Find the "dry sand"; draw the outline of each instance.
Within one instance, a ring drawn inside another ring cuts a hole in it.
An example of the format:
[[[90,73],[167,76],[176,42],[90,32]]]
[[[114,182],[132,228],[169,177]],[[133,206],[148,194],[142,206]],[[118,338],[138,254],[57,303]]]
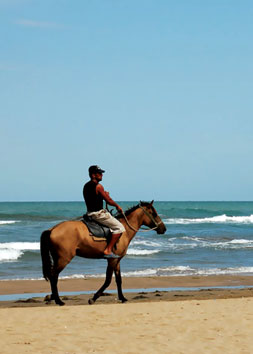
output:
[[[253,353],[253,292],[252,288],[236,289],[211,289],[196,291],[176,291],[170,292],[156,291],[151,293],[147,292],[124,293],[129,300],[126,304],[118,303],[114,293],[100,298],[95,305],[85,306],[90,295],[76,295],[65,297],[66,306],[60,307],[53,304],[47,305],[42,298],[31,299],[23,302],[17,301],[0,302],[0,313],[1,317],[0,328],[0,353],[101,353],[195,353],[231,353]],[[123,279],[124,288],[148,288],[177,287],[184,286],[191,287],[196,286],[200,287],[252,285],[253,277],[239,277],[177,277],[159,278],[159,277]],[[49,285],[44,281],[9,281],[0,283],[0,294],[6,294],[26,292],[49,292]],[[97,289],[103,283],[103,279],[62,280],[59,285],[60,291],[77,291]]]

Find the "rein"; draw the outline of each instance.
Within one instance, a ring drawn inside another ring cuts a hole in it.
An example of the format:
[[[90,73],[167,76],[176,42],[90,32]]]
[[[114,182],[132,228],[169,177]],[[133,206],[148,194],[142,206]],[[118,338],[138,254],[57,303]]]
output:
[[[158,227],[162,222],[161,220],[158,224],[155,220],[152,215],[145,210],[140,204],[139,206],[143,211],[151,220],[156,226],[154,228],[144,229],[136,229],[131,225],[130,224],[124,212],[122,212],[123,215],[127,224],[133,231],[138,232],[145,232],[154,230],[158,228]]]

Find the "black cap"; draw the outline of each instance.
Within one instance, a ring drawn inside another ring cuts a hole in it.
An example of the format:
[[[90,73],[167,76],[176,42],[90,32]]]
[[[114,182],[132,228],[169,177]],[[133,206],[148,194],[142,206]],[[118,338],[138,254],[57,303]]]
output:
[[[93,174],[94,173],[104,173],[105,171],[98,166],[97,165],[93,165],[89,167],[89,175]]]

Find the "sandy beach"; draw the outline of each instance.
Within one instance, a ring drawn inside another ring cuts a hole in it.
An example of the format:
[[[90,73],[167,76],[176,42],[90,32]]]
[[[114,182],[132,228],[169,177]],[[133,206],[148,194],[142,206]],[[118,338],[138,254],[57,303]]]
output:
[[[252,333],[253,303],[253,298],[238,299],[166,302],[116,304],[87,306],[32,308],[1,309],[1,322],[0,337],[1,353],[81,353],[211,353],[252,353],[253,349]]]
[[[213,277],[163,277],[129,278],[123,279],[125,294],[129,301],[124,304],[118,302],[115,294],[108,294],[98,299],[97,303],[92,306],[88,305],[89,294],[62,296],[67,306],[61,307],[51,304],[46,304],[42,297],[16,301],[0,301],[1,320],[0,329],[0,339],[1,353],[99,353],[137,353],[141,352],[155,353],[253,353],[252,331],[253,327],[253,302],[252,277],[222,276]],[[40,293],[49,293],[49,285],[45,280],[37,281],[0,281],[1,294],[28,293],[33,292]],[[60,292],[73,291],[96,290],[104,279],[90,279],[60,280],[59,286]],[[165,287],[206,287],[202,290],[160,291],[146,292],[147,288],[163,288]],[[244,285],[243,289],[227,288],[213,288],[222,286],[227,287]],[[126,289],[141,289],[145,291],[128,293]],[[115,289],[114,281],[109,289]]]

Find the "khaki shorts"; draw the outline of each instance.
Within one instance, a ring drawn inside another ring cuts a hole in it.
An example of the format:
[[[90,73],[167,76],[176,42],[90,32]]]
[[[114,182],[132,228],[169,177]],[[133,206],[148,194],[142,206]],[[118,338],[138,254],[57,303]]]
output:
[[[96,212],[91,212],[86,214],[94,220],[110,228],[112,234],[116,234],[123,233],[125,230],[124,226],[114,217],[107,211],[104,209],[103,209]]]

